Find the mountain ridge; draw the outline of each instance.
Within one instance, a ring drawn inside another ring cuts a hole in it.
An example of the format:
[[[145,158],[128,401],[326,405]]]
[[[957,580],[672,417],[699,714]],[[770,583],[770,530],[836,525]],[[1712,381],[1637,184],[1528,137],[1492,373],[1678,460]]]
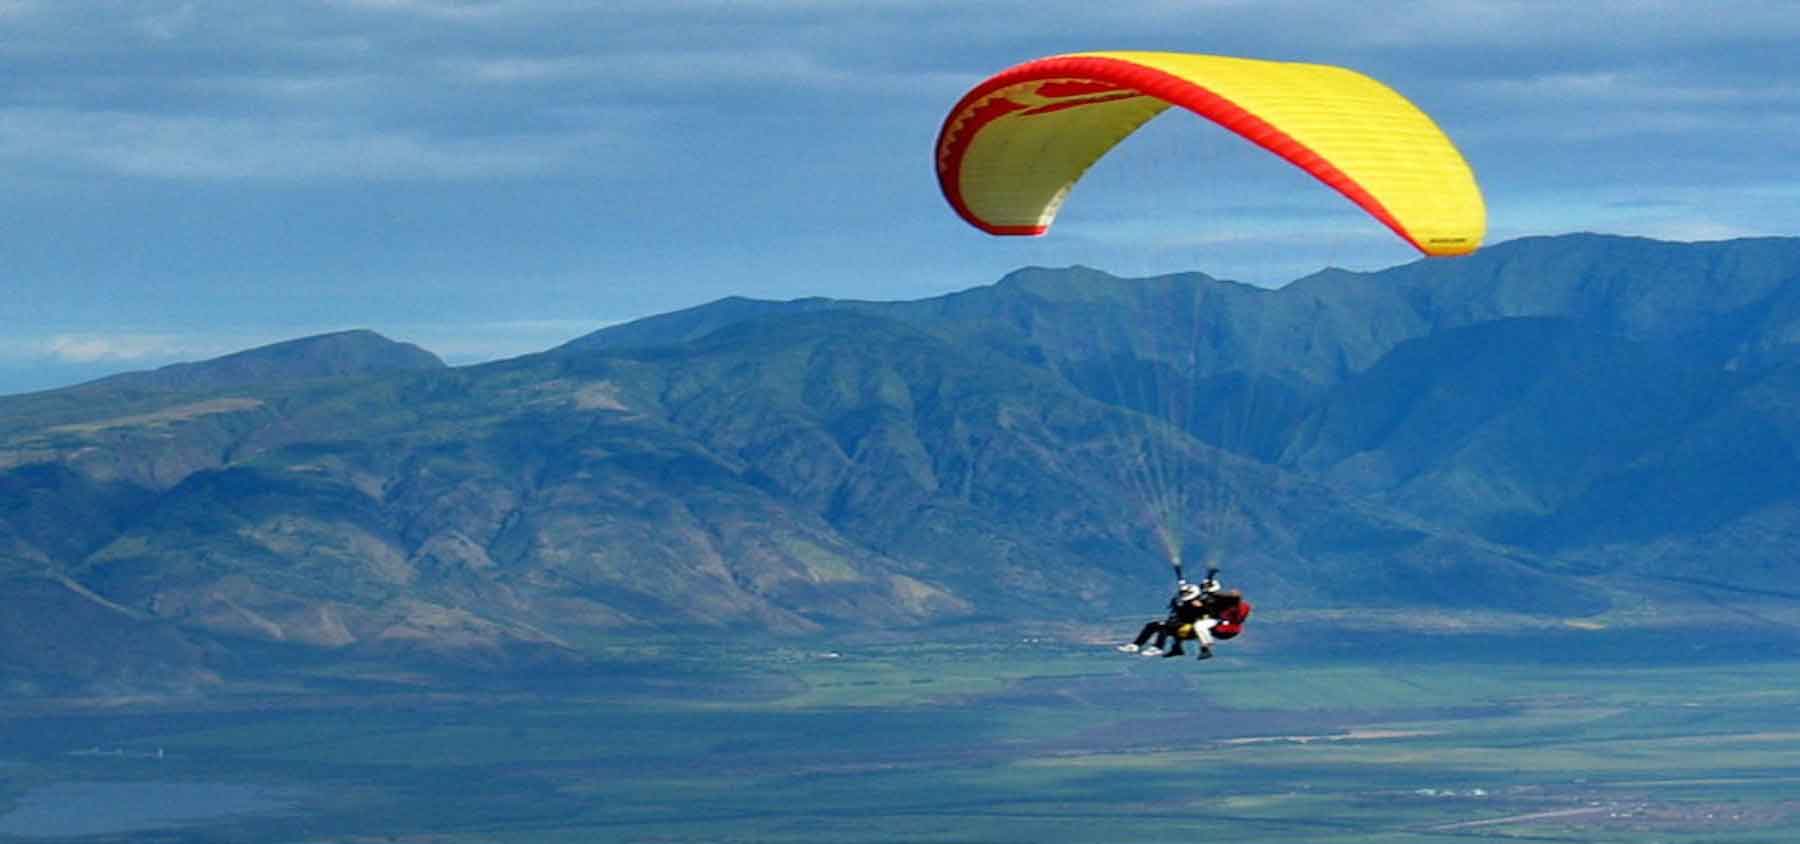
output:
[[[39,604],[8,602],[20,620],[76,607],[104,631],[157,630],[159,672],[196,683],[241,670],[247,648],[496,666],[574,661],[594,637],[758,631],[806,635],[1054,618],[1099,620],[1155,602],[1169,575],[1158,525],[1176,523],[1190,564],[1221,554],[1230,576],[1268,607],[1592,615],[1657,573],[1773,595],[1792,572],[1787,540],[1800,537],[1800,368],[1792,365],[1800,303],[1800,238],[1691,246],[1589,235],[1500,243],[1468,259],[1414,263],[1378,273],[1324,272],[1273,291],[1188,273],[1126,281],[1089,268],[1019,270],[993,285],[913,302],[726,300],[599,331],[537,355],[451,369],[374,334],[291,341],[319,354],[300,367],[191,364],[162,379],[125,378],[0,400],[0,579]],[[126,677],[89,658],[58,683]],[[42,632],[0,646],[0,651],[68,645]],[[346,340],[369,354],[333,355]]]

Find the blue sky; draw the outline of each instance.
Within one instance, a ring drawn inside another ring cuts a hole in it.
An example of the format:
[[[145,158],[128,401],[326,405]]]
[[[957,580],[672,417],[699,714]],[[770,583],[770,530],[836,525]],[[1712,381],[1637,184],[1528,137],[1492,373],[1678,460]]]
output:
[[[987,283],[1019,265],[1085,263],[1129,275],[1192,269],[1273,286],[1328,264],[1368,270],[1413,260],[1410,250],[1325,187],[1184,114],[1163,117],[1088,174],[1046,239],[992,239],[961,223],[939,197],[930,148],[945,112],[976,81],[1008,65],[1048,54],[1095,49],[1163,49],[1345,64],[1389,83],[1433,115],[1474,165],[1489,202],[1491,242],[1529,234],[1600,231],[1685,240],[1800,233],[1800,7],[1783,2],[1401,2],[953,0],[612,0],[590,3],[537,0],[0,0],[0,394],[41,389],[324,331],[368,327],[463,363],[541,350],[607,324],[729,296],[916,298]]]

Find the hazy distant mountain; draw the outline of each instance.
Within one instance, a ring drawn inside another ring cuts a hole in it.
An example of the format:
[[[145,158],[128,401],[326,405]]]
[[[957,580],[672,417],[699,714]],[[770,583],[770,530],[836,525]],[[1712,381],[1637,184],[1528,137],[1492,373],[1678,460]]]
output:
[[[367,330],[352,330],[273,344],[198,363],[179,363],[144,372],[127,373],[103,378],[84,386],[90,389],[102,387],[150,390],[208,390],[303,379],[445,368],[444,362],[436,356],[412,344],[395,342]]]
[[[1089,619],[1145,609],[1169,576],[1148,512],[1159,494],[1182,511],[1189,560],[1222,551],[1234,578],[1272,606],[1482,608],[1587,614],[1646,571],[1775,592],[1792,577],[1800,485],[1800,240],[1683,245],[1593,235],[1502,243],[1472,257],[1364,274],[1330,271],[1272,291],[1190,275],[1123,281],[1089,269],[1019,271],[995,285],[912,303],[724,301],[604,330],[539,355],[459,370],[366,331],[297,341],[215,360],[0,401],[0,574],[8,623],[0,654],[17,684],[159,676],[204,683],[257,649],[512,666],[568,658],[596,635],[678,630],[694,639],[764,630],[887,629],[972,620]],[[125,640],[144,644],[118,666],[93,649]],[[71,618],[95,633],[92,647],[70,635]],[[59,647],[81,659],[46,660]]]

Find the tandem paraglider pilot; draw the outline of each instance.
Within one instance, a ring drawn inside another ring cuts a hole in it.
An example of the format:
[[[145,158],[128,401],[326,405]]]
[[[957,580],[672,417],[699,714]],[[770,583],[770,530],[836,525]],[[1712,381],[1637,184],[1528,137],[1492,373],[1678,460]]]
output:
[[[1150,656],[1176,657],[1184,655],[1183,640],[1197,640],[1200,646],[1197,659],[1204,660],[1213,657],[1212,646],[1216,640],[1230,639],[1239,634],[1252,609],[1239,590],[1222,590],[1217,579],[1219,569],[1209,569],[1204,580],[1199,585],[1179,580],[1176,595],[1170,600],[1168,617],[1146,623],[1133,642],[1118,646],[1119,651]],[[1153,636],[1156,642],[1146,647]]]

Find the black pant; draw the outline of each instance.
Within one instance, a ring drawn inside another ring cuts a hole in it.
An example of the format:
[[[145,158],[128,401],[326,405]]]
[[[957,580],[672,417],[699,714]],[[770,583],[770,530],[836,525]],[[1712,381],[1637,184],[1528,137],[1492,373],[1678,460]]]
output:
[[[1133,643],[1141,647],[1155,635],[1155,647],[1162,648],[1165,644],[1170,637],[1175,639],[1175,649],[1180,650],[1180,640],[1176,633],[1179,626],[1179,620],[1171,618],[1160,621],[1153,621],[1146,624]]]

